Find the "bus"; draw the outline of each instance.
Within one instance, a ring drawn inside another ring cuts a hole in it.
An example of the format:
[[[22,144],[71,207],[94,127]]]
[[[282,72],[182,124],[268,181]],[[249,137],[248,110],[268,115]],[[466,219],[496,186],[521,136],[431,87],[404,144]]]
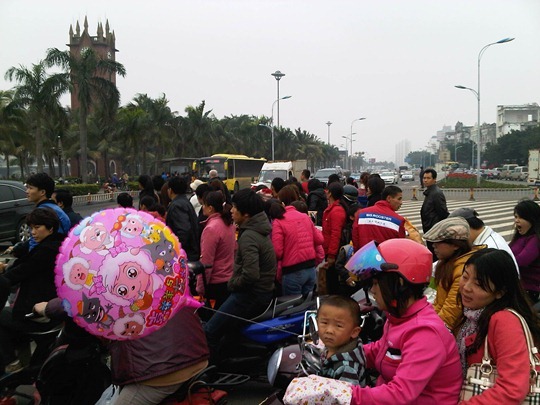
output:
[[[194,158],[178,157],[180,158],[167,158],[160,161],[160,165],[161,171],[168,172],[172,176],[177,175],[184,176],[188,176],[191,178],[194,169],[194,165],[197,160],[198,159]]]
[[[198,159],[195,164],[196,177],[203,181],[209,181],[209,172],[213,169],[217,170],[219,178],[223,181],[226,186],[231,192],[235,192],[241,189],[250,187],[252,183],[256,180],[263,165],[267,160],[263,158],[254,158],[243,155],[223,154],[215,154],[209,157],[205,157]]]

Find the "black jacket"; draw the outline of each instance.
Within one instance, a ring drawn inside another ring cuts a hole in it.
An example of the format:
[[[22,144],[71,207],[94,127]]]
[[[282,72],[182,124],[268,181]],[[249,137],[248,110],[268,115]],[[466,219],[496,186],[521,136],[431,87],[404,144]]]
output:
[[[423,232],[424,234],[430,230],[436,223],[448,217],[449,215],[444,194],[436,184],[427,188],[423,193],[425,197],[421,209],[421,216]]]
[[[319,188],[312,191],[308,194],[307,200],[308,210],[311,211],[317,211],[316,221],[315,225],[322,226],[322,218],[324,211],[328,206],[328,202],[323,188]]]
[[[54,270],[56,257],[63,239],[64,235],[54,233],[35,246],[30,252],[17,260],[5,273],[3,277],[8,280],[11,286],[20,284],[19,291],[13,307],[13,319],[24,320],[27,313],[31,313],[35,304],[41,302],[49,301],[57,296],[54,280],[55,276]]]
[[[200,254],[200,249],[198,232],[198,223],[197,216],[192,205],[185,194],[178,195],[170,202],[167,213],[166,223],[178,238],[181,244],[181,248],[185,250],[189,261],[198,261]]]

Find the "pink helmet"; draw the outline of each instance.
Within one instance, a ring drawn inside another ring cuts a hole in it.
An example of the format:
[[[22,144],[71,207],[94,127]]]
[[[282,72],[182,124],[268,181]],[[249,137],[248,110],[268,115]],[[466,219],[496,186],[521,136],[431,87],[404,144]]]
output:
[[[403,238],[387,240],[378,245],[373,241],[363,247],[355,253],[347,263],[345,267],[353,273],[363,278],[369,277],[378,271],[392,271],[398,273],[411,283],[416,284],[423,284],[429,282],[432,272],[432,254],[426,247],[416,242]]]

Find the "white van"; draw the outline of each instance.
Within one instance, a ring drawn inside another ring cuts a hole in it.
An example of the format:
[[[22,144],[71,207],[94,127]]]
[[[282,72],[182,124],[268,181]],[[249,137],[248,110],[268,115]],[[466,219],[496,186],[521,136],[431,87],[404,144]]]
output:
[[[519,166],[516,164],[507,164],[502,166],[500,178],[502,179],[511,180],[512,178],[512,173],[515,168]]]
[[[511,176],[512,180],[523,181],[527,181],[529,173],[528,172],[528,167],[526,166],[518,166],[512,171]]]

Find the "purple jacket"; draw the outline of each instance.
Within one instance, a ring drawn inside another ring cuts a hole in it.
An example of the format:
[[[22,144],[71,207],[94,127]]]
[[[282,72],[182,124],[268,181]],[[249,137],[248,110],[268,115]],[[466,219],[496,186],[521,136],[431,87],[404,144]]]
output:
[[[171,373],[193,365],[205,360],[209,357],[207,344],[200,320],[192,307],[183,307],[160,329],[140,339],[121,341],[111,341],[110,345],[112,378],[114,384],[123,385],[146,380]]]
[[[521,236],[510,243],[510,247],[519,266],[520,276],[523,287],[527,290],[536,291],[540,291],[540,240],[535,233],[527,236]]]
[[[424,297],[410,306],[402,317],[398,318],[388,314],[382,338],[375,342],[364,346],[368,368],[376,368],[380,374],[375,388],[354,386],[351,404],[369,405],[374,404],[436,404],[441,405],[450,404],[454,405],[458,402],[462,381],[462,371],[457,347],[454,337]]]

